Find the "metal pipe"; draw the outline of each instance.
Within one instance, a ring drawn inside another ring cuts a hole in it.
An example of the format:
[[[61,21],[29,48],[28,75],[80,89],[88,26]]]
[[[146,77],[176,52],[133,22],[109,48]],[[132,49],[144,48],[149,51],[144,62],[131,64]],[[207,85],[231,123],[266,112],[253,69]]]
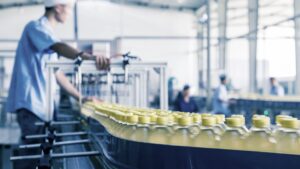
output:
[[[86,152],[79,152],[63,153],[53,154],[52,153],[51,158],[67,158],[76,157],[91,156],[100,155],[100,152],[98,151],[90,151]],[[43,157],[42,155],[29,155],[27,156],[15,156],[10,158],[11,161],[24,160],[32,160],[39,159]]]
[[[73,136],[86,135],[89,133],[87,132],[68,132],[64,133],[57,133],[56,136],[58,137]],[[31,135],[25,136],[25,139],[36,139],[45,138],[49,135],[43,134],[39,135]]]
[[[80,124],[80,121],[53,121],[55,122],[51,122],[50,125],[67,125]],[[38,126],[43,126],[46,124],[43,122],[36,122],[35,125]]]
[[[66,141],[56,142],[52,145],[55,146],[69,145],[80,144],[88,143],[92,142],[88,139],[83,139],[85,140]],[[36,148],[40,147],[41,144],[39,143],[37,144],[21,145],[20,144],[19,148],[22,149]]]

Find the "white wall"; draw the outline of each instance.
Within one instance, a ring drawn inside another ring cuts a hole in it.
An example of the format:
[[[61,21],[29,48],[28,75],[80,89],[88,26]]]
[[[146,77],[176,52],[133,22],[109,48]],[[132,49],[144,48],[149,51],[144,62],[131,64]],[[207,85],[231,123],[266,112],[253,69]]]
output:
[[[141,7],[121,5],[105,1],[83,1],[79,3],[79,39],[112,40],[118,37],[130,36],[151,37],[196,37],[195,20],[193,13],[187,12],[182,12],[167,10],[153,9]],[[135,55],[142,56],[143,60],[162,61],[168,62],[170,68],[168,72],[172,75],[176,76],[179,80],[179,89],[183,84],[188,83],[195,87],[197,86],[196,51],[196,40],[188,40],[148,39],[144,39],[134,40],[126,39],[121,41],[121,47],[119,50],[123,52],[130,51]],[[19,39],[25,25],[31,20],[37,19],[42,16],[44,11],[43,6],[29,6],[31,7],[13,8],[0,10],[0,18],[1,22],[0,33],[0,39]],[[73,25],[73,16],[71,16],[65,25],[58,25],[55,30],[59,37],[63,39],[70,39],[74,38]],[[6,44],[0,43],[0,50],[9,48],[14,49],[17,44]],[[8,71],[9,73],[12,66],[12,62],[9,62]]]

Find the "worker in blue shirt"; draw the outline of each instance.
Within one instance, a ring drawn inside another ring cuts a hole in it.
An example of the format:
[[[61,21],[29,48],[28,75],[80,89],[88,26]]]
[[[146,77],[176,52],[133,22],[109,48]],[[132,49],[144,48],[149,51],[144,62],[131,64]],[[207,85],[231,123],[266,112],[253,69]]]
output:
[[[175,101],[174,108],[175,111],[186,112],[198,112],[199,110],[197,105],[195,101],[195,100],[190,97],[190,87],[189,85],[185,85],[182,92],[179,92],[179,93]]]
[[[226,114],[224,115],[229,116],[229,108],[228,110],[229,103],[228,90],[226,86],[227,84],[227,79],[225,75],[221,75],[219,78],[220,80],[220,84],[216,90],[215,91],[213,97],[213,103],[212,101],[213,107],[213,112],[217,114]]]
[[[45,66],[47,61],[52,61],[57,60],[59,56],[62,56],[71,59],[75,59],[79,54],[83,59],[90,60],[96,60],[96,66],[100,69],[107,69],[109,66],[109,59],[103,56],[94,56],[90,54],[82,52],[62,42],[56,35],[53,30],[58,23],[65,23],[74,3],[72,0],[45,0],[45,14],[37,20],[32,21],[27,24],[24,29],[17,48],[12,77],[7,100],[7,112],[13,112],[17,113],[17,120],[21,129],[22,136],[35,134],[39,134],[43,132],[41,127],[35,126],[35,122],[43,121],[47,121],[46,103],[46,95],[47,79],[46,77],[47,71]],[[58,70],[53,75],[58,84],[72,96],[76,99],[80,98],[81,94],[77,90],[69,81],[62,71]],[[31,169],[35,168],[35,164],[25,161],[17,164],[16,168],[22,168]],[[30,140],[26,140],[22,137],[22,144],[30,144],[35,143]],[[96,101],[96,98],[84,98],[83,101]]]
[[[285,95],[284,90],[284,89],[278,82],[276,78],[272,77],[270,79],[270,95],[277,96],[283,96]]]

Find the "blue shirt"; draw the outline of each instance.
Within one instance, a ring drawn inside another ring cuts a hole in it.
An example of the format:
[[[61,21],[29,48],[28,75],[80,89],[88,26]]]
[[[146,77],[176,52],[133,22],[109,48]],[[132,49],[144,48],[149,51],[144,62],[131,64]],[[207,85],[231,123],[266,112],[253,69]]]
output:
[[[47,80],[45,62],[52,60],[57,60],[58,58],[57,54],[53,52],[50,48],[52,45],[60,41],[55,35],[53,31],[47,18],[43,17],[38,20],[29,22],[24,29],[16,51],[15,63],[14,64],[12,77],[8,96],[7,101],[7,112],[14,112],[19,109],[23,108],[27,109],[35,114],[43,120],[47,120],[47,115],[46,88]]]
[[[191,97],[188,102],[185,101],[181,93],[179,93],[176,100],[174,105],[174,109],[175,111],[188,112],[192,112],[197,113],[199,111],[198,108],[197,103],[196,105],[195,99],[194,101]]]

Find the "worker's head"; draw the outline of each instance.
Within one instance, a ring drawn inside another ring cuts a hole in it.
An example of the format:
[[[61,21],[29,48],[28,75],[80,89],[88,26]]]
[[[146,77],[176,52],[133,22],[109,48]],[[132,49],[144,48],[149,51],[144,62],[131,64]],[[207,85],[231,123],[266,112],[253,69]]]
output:
[[[49,14],[53,15],[56,21],[60,23],[62,23],[66,22],[67,19],[70,14],[75,1],[76,0],[45,0],[45,5],[46,13]]]
[[[227,83],[227,79],[226,75],[220,75],[219,79],[220,77],[220,83],[222,84],[226,84]]]
[[[184,84],[183,91],[183,96],[185,97],[189,97],[190,95],[190,86],[186,84],[185,86]]]
[[[270,82],[271,86],[277,85],[276,84],[276,78],[274,77],[270,77]]]

